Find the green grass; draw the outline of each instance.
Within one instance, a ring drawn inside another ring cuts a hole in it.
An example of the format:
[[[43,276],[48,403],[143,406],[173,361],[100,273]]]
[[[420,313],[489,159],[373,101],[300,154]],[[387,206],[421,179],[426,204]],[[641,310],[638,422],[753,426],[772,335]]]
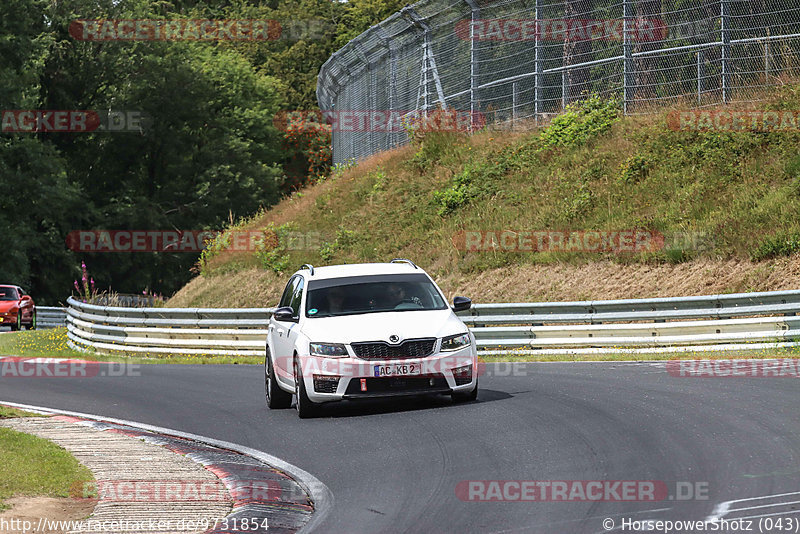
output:
[[[153,354],[142,355],[121,352],[113,355],[103,355],[90,352],[80,352],[69,348],[63,340],[66,336],[66,329],[54,329],[22,332],[0,336],[0,355],[28,357],[42,357],[71,358],[95,361],[111,361],[135,364],[220,364],[259,365],[263,364],[263,357],[249,356],[172,355],[172,356]],[[714,352],[680,352],[660,354],[633,354],[619,353],[584,355],[535,355],[519,354],[511,350],[504,354],[481,357],[481,361],[492,362],[567,361],[626,361],[630,360],[651,361],[683,359],[714,359],[738,357],[751,358],[800,358],[800,348],[766,349],[718,353]],[[4,410],[14,410],[0,406],[0,419],[4,418]]]
[[[29,412],[6,406],[0,405],[0,419],[18,418],[29,417],[43,417],[40,415]]]
[[[595,361],[607,362],[622,361],[653,361],[686,360],[748,359],[800,359],[800,346],[791,348],[778,348],[711,352],[699,351],[635,354],[637,353],[617,353],[582,355],[550,355],[520,354],[510,350],[508,353],[480,357],[480,360],[488,363],[499,362],[572,362]]]
[[[92,361],[109,361],[139,364],[250,364],[263,363],[263,357],[243,356],[189,355],[165,355],[150,353],[130,353],[122,352],[118,354],[108,355],[74,350],[67,345],[67,328],[55,328],[57,329],[25,331],[5,334],[0,337],[0,356],[28,357],[32,358],[43,357],[87,360]]]
[[[94,480],[92,473],[65,450],[49,441],[5,428],[0,428],[0,509],[6,508],[4,501],[15,496],[34,496],[69,497],[71,488],[80,483]]]

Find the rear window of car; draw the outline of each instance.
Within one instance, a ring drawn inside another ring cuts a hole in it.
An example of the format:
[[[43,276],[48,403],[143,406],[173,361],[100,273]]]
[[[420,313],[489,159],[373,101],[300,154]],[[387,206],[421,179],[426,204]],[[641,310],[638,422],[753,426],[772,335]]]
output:
[[[311,318],[340,316],[393,311],[413,311],[446,309],[447,305],[430,279],[424,274],[397,275],[395,274],[337,278],[321,280],[310,280],[306,302],[306,316]]]

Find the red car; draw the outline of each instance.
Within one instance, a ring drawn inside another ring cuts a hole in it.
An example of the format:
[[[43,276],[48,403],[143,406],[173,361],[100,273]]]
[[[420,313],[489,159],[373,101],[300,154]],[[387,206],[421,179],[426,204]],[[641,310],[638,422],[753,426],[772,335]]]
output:
[[[20,330],[24,325],[29,329],[35,329],[36,325],[36,311],[35,304],[32,298],[28,295],[20,287],[11,285],[0,285],[0,324],[10,326],[12,331]]]

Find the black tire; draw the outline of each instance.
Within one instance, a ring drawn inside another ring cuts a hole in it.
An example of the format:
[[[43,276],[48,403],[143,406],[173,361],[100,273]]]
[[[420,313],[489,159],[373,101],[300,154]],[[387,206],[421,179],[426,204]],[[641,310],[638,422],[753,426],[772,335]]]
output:
[[[310,400],[307,395],[305,384],[302,378],[302,371],[300,367],[299,359],[295,355],[294,364],[294,373],[296,397],[297,397],[296,406],[299,418],[303,419],[316,417],[319,413],[320,409],[320,405]]]
[[[18,311],[16,324],[15,323],[10,326],[12,332],[13,331],[20,331],[22,327],[21,316],[21,311]]]
[[[291,407],[292,394],[281,389],[277,382],[271,359],[269,348],[267,347],[265,361],[265,393],[267,405],[270,409],[283,409]]]
[[[455,392],[451,394],[452,400],[455,402],[465,402],[474,401],[477,399],[478,391],[478,383],[476,378],[476,383],[474,389],[468,392]]]

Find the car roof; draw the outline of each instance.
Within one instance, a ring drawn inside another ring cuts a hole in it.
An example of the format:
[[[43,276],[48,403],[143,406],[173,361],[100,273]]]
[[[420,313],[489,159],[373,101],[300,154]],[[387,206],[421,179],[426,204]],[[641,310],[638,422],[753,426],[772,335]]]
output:
[[[312,275],[308,269],[301,269],[296,273],[303,274],[308,280],[319,280],[355,276],[362,276],[392,274],[408,274],[415,273],[426,274],[424,270],[404,262],[396,263],[369,263],[338,265],[319,267],[315,267]]]

